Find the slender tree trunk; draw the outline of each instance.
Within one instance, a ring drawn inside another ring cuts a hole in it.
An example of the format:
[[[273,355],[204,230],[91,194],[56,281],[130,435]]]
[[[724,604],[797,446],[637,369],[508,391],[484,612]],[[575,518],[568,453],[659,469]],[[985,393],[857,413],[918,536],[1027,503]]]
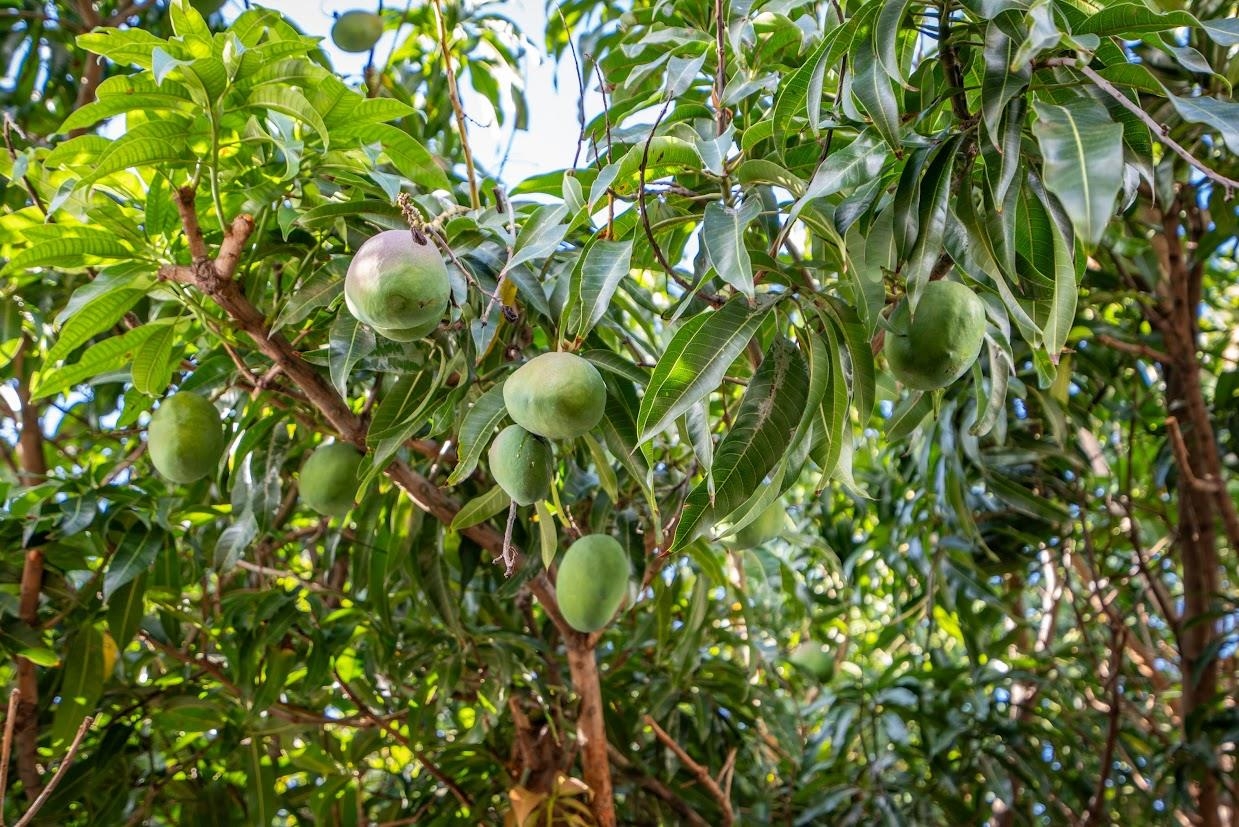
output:
[[[42,789],[42,778],[37,761],[39,692],[36,665],[28,659],[20,656],[16,658],[17,684],[20,694],[14,733],[18,771],[27,798],[33,801]],[[30,402],[29,376],[32,371],[28,364],[27,354],[32,352],[35,343],[26,335],[16,361],[15,368],[18,379],[17,393],[20,405],[19,415],[20,419],[19,448],[22,485],[31,486],[42,482],[47,472],[39,409]],[[26,550],[19,592],[19,609],[21,620],[34,629],[38,627],[38,611],[44,568],[43,551],[37,547]]]
[[[1167,433],[1178,464],[1179,476],[1176,491],[1178,511],[1177,543],[1183,579],[1184,598],[1181,670],[1183,684],[1183,716],[1185,737],[1192,740],[1200,731],[1200,717],[1216,698],[1218,683],[1217,658],[1213,648],[1218,631],[1215,602],[1219,587],[1219,562],[1217,546],[1217,518],[1227,519],[1227,505],[1218,496],[1217,486],[1226,497],[1212,422],[1201,384],[1196,311],[1201,299],[1203,264],[1189,261],[1180,231],[1185,229],[1179,209],[1194,210],[1194,192],[1190,188],[1163,212],[1158,245],[1163,267],[1158,318],[1149,319],[1162,334],[1169,361],[1164,370],[1166,381]],[[1217,781],[1211,770],[1201,772],[1196,793],[1197,823],[1203,827],[1221,827]],[[1190,235],[1195,224],[1189,217],[1186,229]]]
[[[581,750],[585,783],[592,789],[594,814],[600,827],[616,827],[617,823],[615,810],[599,672],[597,666],[595,645],[589,636],[573,632],[565,637],[571,679],[580,703],[577,719],[577,739]]]

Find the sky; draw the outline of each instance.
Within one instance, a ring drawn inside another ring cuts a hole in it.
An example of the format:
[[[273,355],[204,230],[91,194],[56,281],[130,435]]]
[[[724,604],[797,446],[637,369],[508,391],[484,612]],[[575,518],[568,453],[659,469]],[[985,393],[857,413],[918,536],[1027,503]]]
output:
[[[569,166],[576,149],[577,129],[577,85],[571,61],[558,67],[542,53],[542,35],[546,19],[544,0],[507,0],[503,5],[503,13],[519,25],[529,42],[524,69],[530,113],[529,130],[516,133],[503,177],[510,186],[531,174]],[[335,47],[329,36],[335,15],[355,9],[377,10],[379,1],[341,0],[259,0],[253,4],[279,11],[295,21],[307,35],[324,37],[323,45],[338,71],[359,78],[367,55],[345,53]],[[492,172],[496,171],[512,135],[509,126],[499,128],[489,117],[472,114],[489,110],[465,83],[461,90],[466,113],[480,121],[469,125],[470,144],[480,165]],[[387,55],[397,34],[389,31],[377,46],[376,54]],[[241,0],[230,0],[222,12],[230,19],[242,9]],[[560,90],[553,87],[557,71],[560,79]],[[470,96],[476,100],[471,108]]]

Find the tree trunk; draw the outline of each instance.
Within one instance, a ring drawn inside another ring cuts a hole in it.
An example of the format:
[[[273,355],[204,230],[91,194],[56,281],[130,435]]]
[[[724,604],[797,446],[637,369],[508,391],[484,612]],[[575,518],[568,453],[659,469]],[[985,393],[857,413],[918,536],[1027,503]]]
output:
[[[42,776],[37,763],[39,693],[36,664],[20,655],[16,658],[17,684],[20,694],[14,731],[18,772],[28,799],[33,801],[42,789]],[[33,340],[25,336],[14,367],[18,378],[17,394],[20,405],[19,448],[22,486],[32,486],[41,483],[46,476],[47,470],[39,411],[31,402],[28,377],[32,371],[27,364],[27,355],[34,347]],[[34,629],[39,628],[38,611],[44,568],[43,551],[37,547],[26,550],[20,585],[19,609],[21,620]]]
[[[1156,315],[1150,314],[1148,319],[1162,335],[1170,364],[1163,366],[1166,380],[1167,433],[1178,464],[1179,477],[1176,489],[1178,517],[1177,543],[1183,578],[1184,606],[1182,617],[1181,662],[1184,734],[1188,741],[1200,736],[1202,717],[1217,695],[1218,673],[1214,644],[1218,631],[1215,602],[1219,586],[1219,563],[1217,547],[1217,517],[1226,517],[1226,508],[1214,487],[1221,486],[1222,498],[1226,497],[1213,427],[1201,384],[1196,309],[1200,304],[1203,264],[1189,261],[1180,231],[1184,228],[1179,209],[1194,210],[1195,192],[1188,187],[1163,213],[1157,244],[1163,269]],[[1203,827],[1221,827],[1217,781],[1211,769],[1205,768],[1200,775],[1196,795],[1197,823]],[[1189,220],[1185,229],[1190,233],[1199,222]]]
[[[580,703],[577,719],[577,739],[581,750],[585,783],[591,788],[593,795],[592,805],[599,827],[615,827],[617,823],[615,811],[600,679],[597,666],[595,645],[589,636],[573,632],[565,637],[571,679]]]

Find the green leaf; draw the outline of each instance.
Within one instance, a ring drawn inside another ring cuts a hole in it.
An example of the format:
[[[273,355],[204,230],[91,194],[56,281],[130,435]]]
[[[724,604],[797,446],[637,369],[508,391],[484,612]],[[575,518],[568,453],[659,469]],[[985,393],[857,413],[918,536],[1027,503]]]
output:
[[[1034,102],[1037,119],[1033,130],[1042,151],[1046,187],[1056,196],[1069,216],[1077,234],[1091,246],[1099,243],[1115,208],[1115,199],[1122,183],[1123,165],[1122,127],[1111,120],[1103,107],[1083,99],[1069,107]]]
[[[276,789],[275,769],[266,754],[263,736],[257,733],[250,733],[245,753],[248,763],[244,774],[247,784],[247,822],[258,827],[268,827],[277,816],[279,805]]]
[[[1043,326],[1046,350],[1053,364],[1057,364],[1075,319],[1078,293],[1078,285],[1075,259],[1066,239],[1056,228],[1053,233],[1054,277],[1053,297],[1051,311]]]
[[[402,377],[383,397],[375,411],[366,439],[371,451],[362,466],[360,488],[364,489],[386,466],[402,445],[427,423],[439,399],[437,392],[444,384],[451,362],[441,357],[438,372],[428,369]]]
[[[252,90],[244,107],[270,110],[295,118],[311,126],[318,134],[325,150],[330,146],[330,135],[321,115],[316,111],[300,88],[293,86],[262,85]]]
[[[1232,17],[1202,21],[1200,24],[1211,39],[1220,46],[1229,47],[1239,44],[1239,18]]]
[[[163,168],[179,164],[194,164],[198,159],[191,153],[187,153],[184,137],[177,139],[170,136],[158,137],[143,135],[127,135],[116,141],[99,159],[92,172],[79,182],[79,186],[87,186],[110,174],[124,170],[155,166]],[[167,125],[179,127],[183,136],[184,126],[176,123]]]
[[[675,99],[688,90],[701,71],[707,55],[707,51],[702,51],[698,56],[686,57],[671,56],[668,61],[663,93],[668,99]]]
[[[508,509],[511,501],[509,496],[497,484],[487,492],[471,500],[462,506],[450,525],[451,530],[459,531],[478,524]]]
[[[716,311],[701,314],[691,319],[676,332],[654,369],[642,400],[637,420],[638,440],[644,442],[668,427],[674,419],[719,386],[728,368],[742,352],[765,318],[772,304],[763,301],[753,309],[743,297],[736,297]]]
[[[540,205],[526,220],[522,226],[513,247],[513,255],[503,269],[510,270],[522,263],[545,258],[554,252],[562,241],[569,226],[563,222],[568,213],[567,207],[562,205]]]
[[[890,152],[872,131],[867,130],[861,133],[846,146],[833,152],[819,165],[803,195],[794,203],[789,212],[787,222],[793,222],[811,201],[853,188],[872,179],[880,173]]]
[[[896,150],[901,150],[901,131],[900,108],[890,79],[882,68],[871,46],[858,50],[854,55],[854,72],[852,77],[851,90],[872,121],[874,126],[889,146]]]
[[[733,423],[718,446],[713,467],[714,493],[712,498],[704,480],[696,486],[686,500],[670,551],[679,551],[695,538],[703,520],[725,521],[749,499],[787,451],[805,409],[808,392],[808,373],[804,357],[794,345],[780,337],[771,346],[749,385]]]
[[[118,259],[131,259],[136,255],[111,232],[84,227],[75,227],[54,238],[40,241],[23,250],[12,258],[0,273],[7,273],[51,265],[59,269],[73,269],[93,264],[99,260]]]
[[[129,583],[152,566],[157,555],[164,543],[164,533],[157,529],[143,533],[138,533],[134,530],[130,530],[119,540],[117,549],[108,565],[103,581],[103,600],[109,603],[119,588]]]
[[[232,570],[245,551],[257,536],[259,529],[258,523],[251,511],[247,509],[230,525],[221,532],[214,548],[213,559],[215,568],[222,574]]]
[[[980,99],[986,132],[995,148],[1002,149],[1000,126],[1009,102],[1026,88],[1032,76],[1031,66],[1026,65],[1012,70],[1017,44],[997,21],[991,21],[986,30],[984,49],[984,69]]]
[[[272,324],[272,330],[277,331],[286,326],[299,323],[316,309],[331,303],[343,291],[343,278],[337,273],[325,268],[316,272],[300,284],[292,293]]]
[[[375,333],[367,326],[360,323],[349,313],[342,309],[333,323],[329,335],[329,371],[333,385],[342,397],[347,398],[347,385],[350,372],[355,364],[373,352],[377,345]]]
[[[631,240],[622,241],[596,240],[589,244],[581,258],[578,270],[574,272],[567,306],[571,309],[566,327],[579,339],[583,339],[604,316],[616,291],[623,279],[629,275],[633,244]]]
[[[906,277],[909,296],[913,309],[942,252],[943,240],[950,215],[949,207],[951,199],[952,175],[960,139],[949,139],[937,149],[927,165],[920,185],[917,223],[918,234],[906,268]]]
[[[135,349],[131,369],[132,380],[135,389],[142,393],[152,396],[162,395],[170,383],[177,364],[174,354],[178,341],[179,325],[167,325],[157,330]]]
[[[63,326],[55,343],[48,351],[44,360],[48,363],[54,363],[62,360],[89,339],[115,325],[147,292],[143,289],[118,289],[103,293],[81,305]]]
[[[1220,135],[1231,153],[1239,154],[1239,103],[1221,100],[1211,97],[1184,97],[1168,94],[1167,96],[1181,117],[1191,123],[1201,124],[1217,131]]]
[[[102,635],[93,626],[85,625],[79,627],[71,636],[63,661],[64,669],[58,693],[60,699],[54,711],[49,743],[55,754],[63,754],[71,742],[83,720],[94,711],[101,695],[104,681],[103,668]]]
[[[718,202],[711,202],[706,205],[701,231],[701,238],[711,265],[722,280],[750,299],[754,298],[754,283],[750,256],[744,242],[745,233],[749,224],[761,214],[762,207],[759,198],[747,198],[739,206],[734,208]]]
[[[157,723],[160,729],[177,733],[197,733],[206,732],[221,727],[227,720],[226,713],[217,702],[192,696],[174,696],[166,699],[152,716]]]
[[[427,191],[450,190],[451,185],[446,173],[433,156],[421,143],[397,127],[386,124],[369,124],[360,127],[352,126],[336,133],[342,137],[355,137],[365,144],[377,144],[393,165],[403,176]]]
[[[499,383],[481,395],[463,416],[458,434],[458,463],[446,482],[450,485],[456,485],[468,478],[474,471],[482,454],[499,424],[507,414],[503,398],[503,384]]]
[[[541,558],[544,568],[549,570],[555,559],[558,549],[558,538],[554,519],[544,501],[537,501],[535,507],[539,528]]]
[[[40,371],[32,389],[33,398],[39,399],[56,394],[76,384],[100,374],[118,369],[130,362],[137,347],[158,331],[175,323],[175,319],[161,319],[128,331],[122,335],[106,339],[93,345],[85,351],[78,362],[48,371]]]
[[[1192,14],[1182,11],[1155,10],[1145,5],[1136,3],[1117,3],[1101,9],[1079,24],[1072,27],[1074,35],[1093,34],[1101,36],[1117,36],[1127,40],[1140,39],[1131,36],[1171,30],[1179,27],[1196,28],[1200,23]]]
[[[146,571],[141,571],[133,580],[117,589],[108,601],[107,616],[109,630],[118,647],[123,649],[134,636],[145,613]]]

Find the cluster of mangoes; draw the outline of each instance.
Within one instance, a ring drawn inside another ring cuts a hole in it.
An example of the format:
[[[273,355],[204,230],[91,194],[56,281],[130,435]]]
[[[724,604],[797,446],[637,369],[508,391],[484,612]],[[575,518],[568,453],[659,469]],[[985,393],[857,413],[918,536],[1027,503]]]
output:
[[[503,385],[504,403],[513,422],[493,439],[488,452],[491,475],[517,506],[527,506],[548,498],[555,473],[550,440],[572,440],[585,434],[600,423],[606,406],[606,386],[597,369],[586,359],[566,351],[539,354],[516,370]],[[451,287],[446,263],[435,245],[421,231],[391,230],[374,235],[358,249],[347,271],[344,286],[345,303],[352,315],[382,336],[402,343],[421,339],[437,328],[448,308]],[[148,429],[148,446],[154,467],[171,482],[189,483],[210,475],[220,461],[228,444],[217,409],[207,398],[192,392],[179,392],[167,398],[152,416]],[[618,540],[606,535],[586,535],[570,545],[559,567],[557,587],[561,613],[571,626],[581,632],[597,631],[609,622],[627,594],[630,561]],[[342,518],[354,505],[362,453],[345,442],[318,446],[301,468],[299,492],[303,502],[322,515]]]

